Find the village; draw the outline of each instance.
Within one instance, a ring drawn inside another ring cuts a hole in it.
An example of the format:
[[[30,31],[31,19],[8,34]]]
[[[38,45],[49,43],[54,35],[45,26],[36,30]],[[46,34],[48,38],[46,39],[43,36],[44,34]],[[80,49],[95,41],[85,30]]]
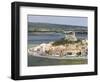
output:
[[[28,48],[28,53],[34,56],[38,55],[39,56],[51,56],[60,57],[73,56],[77,57],[82,56],[87,56],[88,52],[88,46],[87,48],[88,44],[87,40],[78,40],[75,35],[75,32],[71,31],[67,32],[66,32],[64,36],[65,37],[63,41],[58,40],[60,41],[58,41],[46,43],[43,43],[35,47],[33,47],[29,49]]]

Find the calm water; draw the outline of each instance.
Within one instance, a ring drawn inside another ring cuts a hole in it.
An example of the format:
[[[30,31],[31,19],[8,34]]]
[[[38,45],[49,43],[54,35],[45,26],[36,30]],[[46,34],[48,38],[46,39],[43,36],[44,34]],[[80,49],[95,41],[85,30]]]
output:
[[[51,41],[55,41],[60,39],[63,38],[64,38],[64,34],[60,33],[56,33],[52,32],[48,33],[42,33],[44,32],[40,33],[34,33],[36,34],[30,33],[28,35],[28,43],[30,44],[34,44],[47,43]],[[87,34],[77,34],[76,32],[76,37],[82,39],[86,39],[87,38]]]
[[[55,65],[67,65],[82,64],[87,64],[87,60],[86,59],[80,60],[61,60],[53,59],[41,58],[28,55],[28,66],[40,66]],[[51,41],[55,41],[60,39],[63,38],[64,38],[64,34],[60,33],[56,33],[52,32],[48,33],[45,33],[41,32],[43,33],[37,32],[39,33],[36,33],[32,34],[34,33],[29,33],[28,36],[28,48],[33,47],[31,46],[37,45],[43,43],[47,43]],[[82,39],[86,39],[87,38],[87,34],[77,34],[76,32],[76,37]]]

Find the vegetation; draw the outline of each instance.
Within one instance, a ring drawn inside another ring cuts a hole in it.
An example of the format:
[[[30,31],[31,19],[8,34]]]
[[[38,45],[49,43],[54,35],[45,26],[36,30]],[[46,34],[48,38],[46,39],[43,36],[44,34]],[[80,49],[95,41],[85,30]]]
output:
[[[78,51],[77,56],[80,56],[81,54],[81,52],[79,52]]]
[[[78,39],[77,41],[72,41],[61,39],[62,40],[58,40],[52,43],[52,45],[56,46],[59,45],[72,44],[78,43],[82,43],[82,40]]]
[[[29,33],[31,31],[35,32],[33,31],[37,32],[35,31],[57,31],[57,32],[65,30],[63,31],[78,31],[79,32],[80,31],[84,33],[85,31],[87,34],[87,27],[83,26],[67,25],[56,24],[44,23],[36,23],[28,22],[28,29]]]

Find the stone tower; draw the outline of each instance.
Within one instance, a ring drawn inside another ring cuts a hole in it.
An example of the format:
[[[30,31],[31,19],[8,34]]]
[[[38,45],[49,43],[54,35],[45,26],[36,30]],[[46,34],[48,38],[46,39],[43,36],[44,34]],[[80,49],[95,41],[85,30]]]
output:
[[[71,31],[66,33],[65,34],[65,40],[72,41],[77,41],[77,39],[75,35],[75,32]]]

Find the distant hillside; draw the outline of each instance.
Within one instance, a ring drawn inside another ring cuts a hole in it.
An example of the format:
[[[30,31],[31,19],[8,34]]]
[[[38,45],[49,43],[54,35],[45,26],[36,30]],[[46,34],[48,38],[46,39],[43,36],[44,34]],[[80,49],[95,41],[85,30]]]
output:
[[[28,31],[32,32],[33,31],[87,31],[87,27],[83,26],[79,26],[67,25],[56,24],[42,23],[36,23],[28,22]]]

